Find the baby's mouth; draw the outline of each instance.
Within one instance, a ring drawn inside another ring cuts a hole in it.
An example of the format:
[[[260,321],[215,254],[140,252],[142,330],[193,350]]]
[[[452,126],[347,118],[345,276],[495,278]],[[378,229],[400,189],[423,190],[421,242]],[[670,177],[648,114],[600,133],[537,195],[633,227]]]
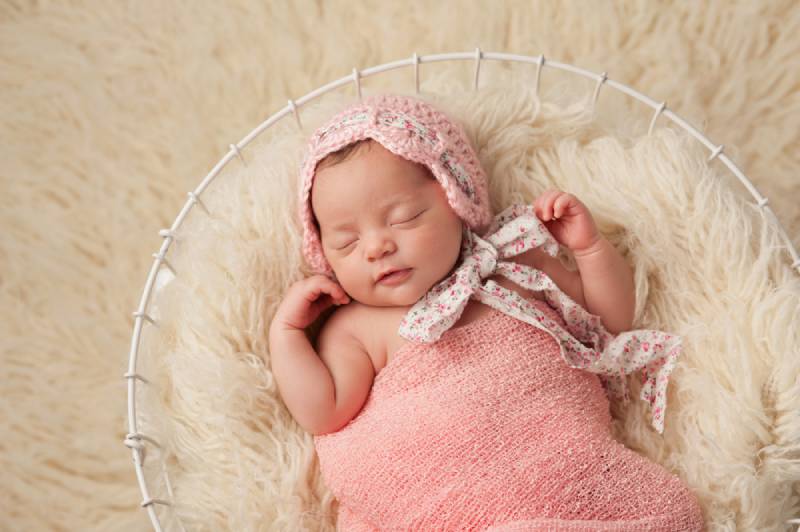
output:
[[[407,278],[411,271],[411,268],[402,269],[396,270],[380,277],[377,282],[381,284],[386,284],[390,285],[397,284],[401,282]]]

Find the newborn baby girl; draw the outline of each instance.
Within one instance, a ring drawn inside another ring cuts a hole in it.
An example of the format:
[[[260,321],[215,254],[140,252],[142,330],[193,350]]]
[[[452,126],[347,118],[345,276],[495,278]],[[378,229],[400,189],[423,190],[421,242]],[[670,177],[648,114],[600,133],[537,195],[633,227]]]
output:
[[[667,381],[680,350],[679,337],[653,330],[631,330],[635,297],[632,272],[618,251],[600,234],[586,206],[573,195],[557,190],[546,191],[531,205],[513,205],[492,217],[485,173],[461,126],[423,100],[397,95],[377,95],[345,109],[312,135],[301,171],[299,212],[304,228],[303,253],[316,274],[291,286],[273,318],[269,336],[272,369],[282,398],[297,422],[313,435],[323,478],[339,502],[338,530],[577,530],[657,531],[701,530],[704,522],[695,497],[676,476],[612,439],[607,393],[627,401],[624,375],[642,370],[642,398],[650,404],[652,426],[662,431]],[[312,346],[306,331],[326,309],[336,305]],[[560,244],[572,251],[578,271],[567,270],[556,257]]]

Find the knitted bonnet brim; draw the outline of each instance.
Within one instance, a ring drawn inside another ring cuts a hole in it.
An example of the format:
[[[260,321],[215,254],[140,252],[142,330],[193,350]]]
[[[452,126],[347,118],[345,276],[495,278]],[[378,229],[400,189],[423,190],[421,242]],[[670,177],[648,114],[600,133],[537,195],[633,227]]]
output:
[[[303,233],[303,253],[309,265],[315,272],[331,274],[332,270],[324,255],[311,204],[311,191],[318,163],[328,155],[356,142],[371,138],[393,153],[410,161],[425,165],[444,189],[449,203],[458,216],[474,231],[479,232],[489,224],[491,216],[486,175],[474,150],[462,127],[455,121],[425,101],[408,96],[392,94],[381,94],[368,97],[342,111],[321,127],[310,138],[300,172],[299,212]]]

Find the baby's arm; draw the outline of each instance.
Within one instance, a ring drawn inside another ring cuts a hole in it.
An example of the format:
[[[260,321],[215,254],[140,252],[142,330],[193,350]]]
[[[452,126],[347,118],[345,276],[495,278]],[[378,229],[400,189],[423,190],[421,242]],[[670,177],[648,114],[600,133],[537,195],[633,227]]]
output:
[[[585,306],[591,313],[601,317],[603,324],[610,333],[617,334],[632,328],[635,305],[635,290],[632,270],[618,251],[608,240],[601,236],[592,247],[572,251],[581,276]]]
[[[316,320],[320,313],[332,304],[345,304],[348,299],[339,285],[319,274],[294,284],[279,307],[270,327],[269,339],[272,369],[281,397],[295,419],[304,429],[315,435],[331,432],[339,429],[355,416],[364,404],[374,377],[372,362],[363,347],[344,325],[342,313],[337,311],[325,324],[318,339],[319,357],[307,337],[304,329]]]
[[[546,191],[534,203],[535,212],[560,244],[564,245],[572,251],[578,267],[581,301],[564,290],[590,312],[598,316],[608,331],[614,334],[631,329],[635,307],[635,289],[632,270],[618,251],[598,231],[588,208],[574,196],[561,191]],[[555,276],[543,269],[560,286]],[[550,267],[565,269],[560,265]],[[554,259],[548,258],[551,265]],[[561,277],[568,276],[560,272]]]

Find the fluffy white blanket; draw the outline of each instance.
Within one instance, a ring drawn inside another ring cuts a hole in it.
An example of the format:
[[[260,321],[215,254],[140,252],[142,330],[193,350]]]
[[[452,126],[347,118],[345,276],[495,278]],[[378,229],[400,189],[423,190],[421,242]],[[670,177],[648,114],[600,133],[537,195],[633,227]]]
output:
[[[639,128],[646,134],[627,136],[597,124],[583,103],[541,104],[515,75],[497,75],[492,85],[474,93],[451,87],[447,96],[430,98],[464,123],[490,176],[492,202],[496,212],[513,201],[531,201],[543,190],[553,186],[576,193],[591,208],[601,229],[636,267],[637,327],[667,330],[684,336],[684,352],[669,388],[669,406],[663,438],[649,428],[641,403],[614,407],[617,434],[625,443],[679,474],[699,494],[710,523],[722,522],[734,510],[747,527],[775,525],[792,514],[792,480],[800,473],[800,464],[790,459],[800,448],[798,361],[800,281],[787,265],[775,231],[731,186],[726,174],[706,164],[707,152],[689,136],[666,127],[646,136],[647,113],[639,121],[632,109],[625,114],[630,131]],[[211,216],[195,210],[179,233],[172,262],[179,274],[154,300],[161,327],[148,330],[143,369],[159,392],[142,406],[150,421],[145,430],[167,445],[166,457],[181,514],[188,523],[216,528],[249,529],[264,521],[299,522],[313,529],[332,523],[336,507],[319,479],[310,439],[296,427],[279,401],[269,369],[265,329],[285,287],[304,274],[299,253],[294,188],[304,137],[289,118],[270,143],[245,154],[247,166],[234,162],[205,195]],[[302,116],[310,129],[351,99],[336,96]],[[550,99],[570,99],[566,87]],[[638,397],[638,382],[630,381]]]
[[[149,528],[127,449],[124,382],[132,320],[160,230],[170,224],[189,191],[233,143],[284,103],[352,70],[418,54],[481,49],[544,55],[599,72],[638,88],[705,130],[754,179],[797,243],[800,232],[799,146],[800,6],[791,0],[730,5],[727,1],[601,4],[513,1],[491,4],[446,1],[434,3],[276,1],[261,4],[240,0],[222,3],[169,2],[7,2],[0,5],[0,193],[0,408],[3,528],[26,530],[141,530]],[[580,102],[593,91],[593,83],[570,83],[572,92],[560,90],[568,75],[544,70],[541,108],[529,92],[500,89],[511,81],[532,87],[535,68],[516,68],[520,77],[509,81],[497,63],[482,64],[480,94],[468,93],[474,65],[421,65],[422,90],[449,95],[440,102],[465,120],[491,177],[495,208],[532,197],[548,185],[571,189],[589,204],[607,234],[637,269],[638,324],[677,331],[686,338],[687,351],[670,386],[670,415],[663,439],[647,429],[643,412],[615,409],[619,438],[679,474],[697,491],[713,530],[780,530],[784,521],[800,514],[799,285],[774,234],[747,201],[739,184],[691,140],[666,129],[644,138],[650,113],[603,88],[596,122],[587,120]],[[204,197],[213,215],[193,211],[169,255],[180,276],[158,299],[161,328],[146,327],[142,369],[160,392],[140,409],[150,413],[152,435],[166,444],[179,512],[191,530],[330,529],[336,507],[319,480],[309,437],[300,433],[278,400],[268,368],[265,329],[282,288],[302,274],[293,209],[293,170],[302,144],[291,120],[244,152],[247,170],[235,160]],[[413,87],[410,70],[362,80],[366,89]],[[307,134],[322,114],[344,102],[333,100],[315,113],[302,111]],[[157,468],[159,453],[150,450],[147,468]]]

